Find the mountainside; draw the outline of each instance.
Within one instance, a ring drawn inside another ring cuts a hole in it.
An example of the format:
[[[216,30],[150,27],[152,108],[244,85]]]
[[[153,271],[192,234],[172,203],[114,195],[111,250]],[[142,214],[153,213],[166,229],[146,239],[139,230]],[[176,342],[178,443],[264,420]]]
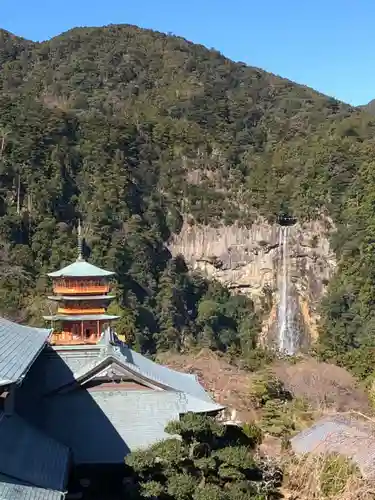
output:
[[[368,112],[372,114],[375,114],[375,98],[368,103],[368,104],[361,106],[361,108]]]
[[[324,302],[321,338],[325,355],[350,365],[349,350],[372,340],[373,304],[375,299],[373,242],[375,179],[373,173],[375,120],[368,114],[304,87],[258,69],[228,60],[219,53],[183,40],[129,25],[74,29],[44,43],[32,43],[0,30],[0,241],[1,245],[0,290],[2,313],[37,321],[45,304],[40,298],[48,286],[43,274],[75,257],[75,223],[80,216],[84,220],[86,242],[93,261],[112,268],[119,273],[119,304],[123,309],[123,329],[132,332],[144,351],[178,342],[184,345],[190,337],[221,348],[241,344],[238,334],[251,338],[260,327],[250,299],[230,298],[225,291],[189,275],[179,259],[173,261],[165,245],[186,224],[202,224],[206,226],[250,225],[262,217],[272,223],[280,213],[292,213],[300,222],[332,218],[337,230],[330,239],[339,265]]]

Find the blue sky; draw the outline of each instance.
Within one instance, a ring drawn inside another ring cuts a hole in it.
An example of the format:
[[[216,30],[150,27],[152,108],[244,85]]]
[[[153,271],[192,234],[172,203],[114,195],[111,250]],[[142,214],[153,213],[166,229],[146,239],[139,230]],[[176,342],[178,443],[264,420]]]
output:
[[[126,23],[180,35],[194,42],[215,48],[231,59],[242,61],[314,88],[344,101],[355,105],[364,104],[375,97],[375,0],[235,0],[190,0],[186,2],[175,0],[0,0],[0,27],[21,36],[34,40],[46,40],[75,26],[98,26],[113,23]]]

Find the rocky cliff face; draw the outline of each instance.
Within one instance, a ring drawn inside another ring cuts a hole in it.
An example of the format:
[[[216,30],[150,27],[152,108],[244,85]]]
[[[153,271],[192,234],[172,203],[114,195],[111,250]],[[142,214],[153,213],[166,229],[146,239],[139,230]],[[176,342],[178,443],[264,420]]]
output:
[[[268,307],[268,313],[264,318],[263,337],[274,337],[277,323],[277,307],[279,296],[281,273],[281,253],[280,228],[278,224],[271,225],[262,221],[247,228],[236,225],[216,228],[208,226],[190,225],[185,223],[179,235],[175,236],[170,246],[173,255],[182,254],[193,269],[199,269],[207,275],[220,281],[234,291],[250,295],[258,306]],[[330,220],[323,220],[301,224],[297,223],[288,229],[288,268],[294,300],[298,305],[295,315],[295,320],[305,337],[316,338],[317,306],[336,267],[335,257],[330,248],[328,237],[330,231],[335,230]]]

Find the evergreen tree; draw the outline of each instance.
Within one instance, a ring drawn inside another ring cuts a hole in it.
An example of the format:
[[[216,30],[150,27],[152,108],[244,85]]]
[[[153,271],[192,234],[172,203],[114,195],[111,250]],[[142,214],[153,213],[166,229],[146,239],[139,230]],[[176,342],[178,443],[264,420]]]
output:
[[[166,432],[180,438],[174,437],[160,442],[145,451],[133,452],[126,457],[126,463],[133,475],[133,484],[126,493],[131,499],[142,498],[192,500],[265,500],[279,497],[278,488],[281,484],[282,472],[275,466],[267,466],[254,456],[261,434],[253,427],[250,433],[240,429],[228,429],[210,417],[193,414],[186,414],[180,420],[167,425]]]

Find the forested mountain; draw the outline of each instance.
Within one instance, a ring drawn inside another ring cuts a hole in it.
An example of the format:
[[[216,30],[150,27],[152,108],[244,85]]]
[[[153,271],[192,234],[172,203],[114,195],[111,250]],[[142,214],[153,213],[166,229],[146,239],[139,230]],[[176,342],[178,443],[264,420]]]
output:
[[[348,353],[354,347],[373,342],[375,287],[374,224],[374,197],[375,190],[374,151],[375,118],[365,112],[261,70],[230,61],[217,52],[176,37],[126,25],[75,29],[44,43],[32,43],[0,30],[0,229],[1,255],[0,282],[1,312],[21,319],[38,320],[43,306],[41,300],[47,286],[45,273],[75,258],[75,226],[78,218],[83,218],[88,251],[93,261],[119,272],[119,304],[123,309],[122,326],[133,333],[135,343],[145,351],[197,341],[221,348],[239,348],[256,334],[259,322],[249,299],[230,296],[224,288],[188,274],[182,259],[172,260],[165,246],[172,232],[179,231],[184,216],[194,222],[250,224],[259,214],[272,220],[281,211],[290,211],[301,219],[319,218],[323,213],[332,217],[338,228],[333,241],[340,267],[323,307],[322,340],[324,355],[349,364]]]

